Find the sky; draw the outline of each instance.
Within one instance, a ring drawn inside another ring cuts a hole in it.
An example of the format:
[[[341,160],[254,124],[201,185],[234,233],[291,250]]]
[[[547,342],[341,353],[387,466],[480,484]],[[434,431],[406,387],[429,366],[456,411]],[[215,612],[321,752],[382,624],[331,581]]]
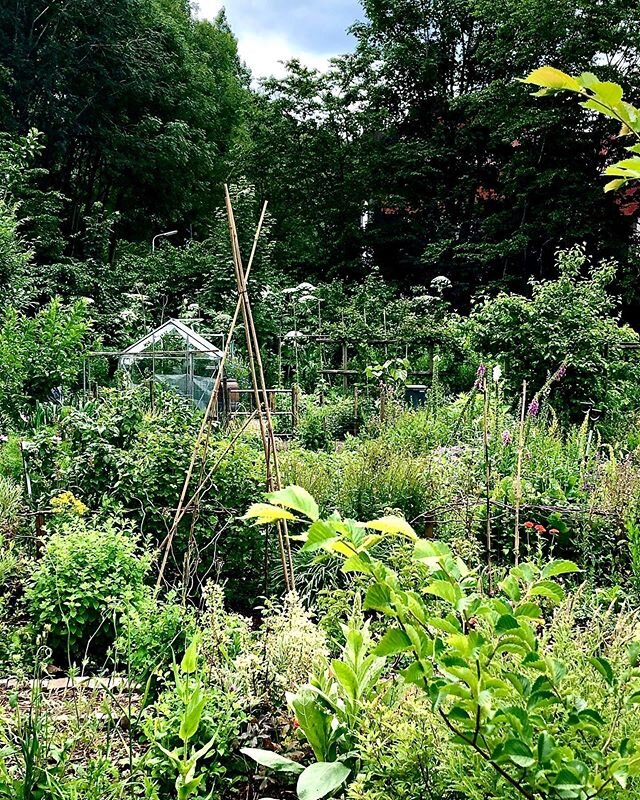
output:
[[[346,33],[346,28],[361,16],[361,6],[357,0],[251,0],[197,0],[199,16],[213,18],[223,6],[231,28],[238,39],[240,56],[251,69],[255,78],[274,75],[280,77],[285,73],[279,61],[298,58],[307,66],[324,69],[332,56],[353,50],[355,40]]]

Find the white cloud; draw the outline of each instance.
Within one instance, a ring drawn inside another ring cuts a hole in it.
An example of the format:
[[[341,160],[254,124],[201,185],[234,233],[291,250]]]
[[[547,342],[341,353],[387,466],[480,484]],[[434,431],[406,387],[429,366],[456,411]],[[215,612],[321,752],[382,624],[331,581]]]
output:
[[[294,41],[282,32],[258,30],[251,24],[252,21],[243,15],[237,20],[227,7],[228,19],[234,33],[238,39],[238,50],[241,58],[251,70],[255,79],[273,76],[282,78],[285,74],[284,62],[296,58],[308,67],[324,70],[328,67],[329,60],[334,54],[318,54],[296,45]],[[225,4],[215,0],[200,0],[196,11],[200,17],[213,19]]]
[[[294,45],[286,36],[277,33],[257,34],[250,31],[239,36],[238,50],[241,58],[249,67],[256,78],[270,76],[283,77],[285,73],[284,62],[297,57],[304,65],[324,71],[328,66],[330,55],[320,55],[302,50]]]

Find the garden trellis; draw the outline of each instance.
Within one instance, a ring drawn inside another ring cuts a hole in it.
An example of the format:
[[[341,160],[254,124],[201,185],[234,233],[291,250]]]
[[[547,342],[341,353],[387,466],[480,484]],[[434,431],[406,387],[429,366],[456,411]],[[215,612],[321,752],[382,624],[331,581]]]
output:
[[[235,311],[231,321],[224,349],[221,353],[212,388],[184,481],[172,524],[161,546],[163,552],[156,585],[156,593],[160,589],[177,527],[188,510],[191,514],[190,545],[194,540],[194,525],[200,501],[213,472],[206,472],[206,461],[209,445],[212,419],[223,377],[223,371],[239,316],[242,313],[256,411],[247,419],[246,426],[255,416],[258,423],[265,456],[267,490],[273,491],[281,489],[281,482],[273,423],[268,390],[266,386],[261,355],[250,303],[247,285],[268,203],[264,203],[255,233],[247,267],[243,265],[229,189],[225,184],[225,199],[236,283],[238,294]],[[277,520],[276,525],[285,586],[288,591],[295,588],[293,562],[286,519]],[[189,552],[184,565],[184,579],[185,591],[189,578]],[[188,498],[193,476],[197,475],[198,485]],[[268,541],[265,539],[265,558],[268,551]],[[232,448],[235,440],[227,447]]]

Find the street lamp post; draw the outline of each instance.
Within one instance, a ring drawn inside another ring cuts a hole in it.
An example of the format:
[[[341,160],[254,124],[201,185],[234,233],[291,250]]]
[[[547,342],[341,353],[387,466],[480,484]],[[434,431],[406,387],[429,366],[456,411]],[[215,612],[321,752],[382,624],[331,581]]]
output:
[[[171,230],[173,231],[168,231],[160,233],[156,235],[152,238],[152,253],[156,252],[155,251],[155,246],[156,240],[160,238],[169,237],[177,234],[179,232],[176,230]]]

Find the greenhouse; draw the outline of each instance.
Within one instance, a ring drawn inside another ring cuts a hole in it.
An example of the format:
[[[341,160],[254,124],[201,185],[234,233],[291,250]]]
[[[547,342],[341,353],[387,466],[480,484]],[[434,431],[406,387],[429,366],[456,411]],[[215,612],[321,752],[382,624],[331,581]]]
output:
[[[135,383],[150,379],[176,390],[179,394],[192,400],[201,411],[207,408],[223,351],[202,335],[179,319],[172,318],[122,351],[119,358],[119,367],[129,373],[131,380]]]

